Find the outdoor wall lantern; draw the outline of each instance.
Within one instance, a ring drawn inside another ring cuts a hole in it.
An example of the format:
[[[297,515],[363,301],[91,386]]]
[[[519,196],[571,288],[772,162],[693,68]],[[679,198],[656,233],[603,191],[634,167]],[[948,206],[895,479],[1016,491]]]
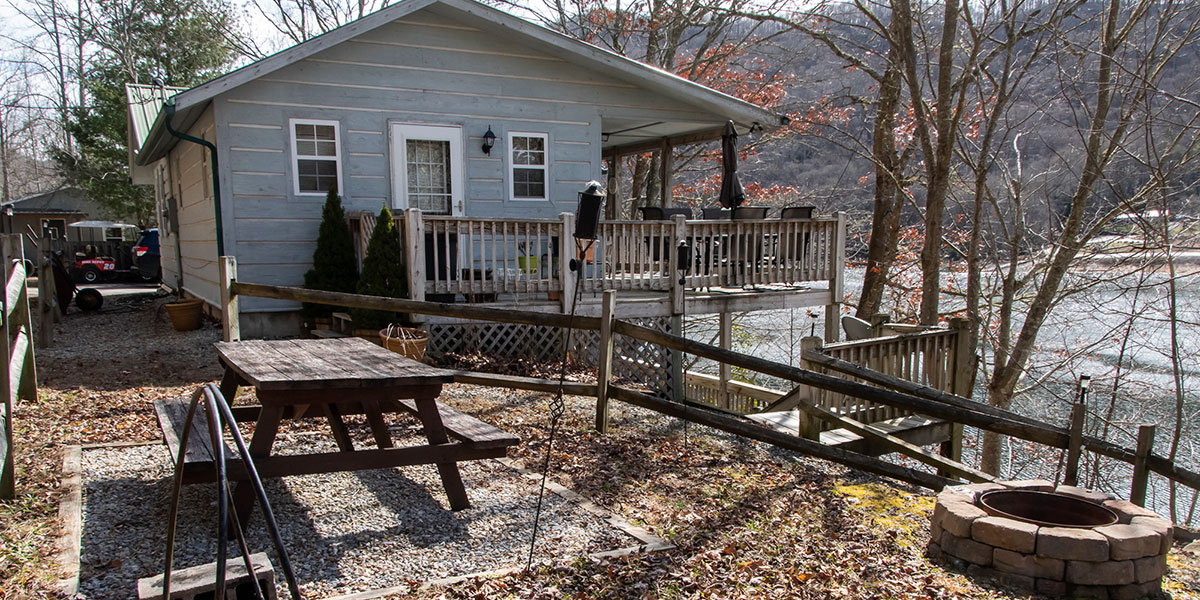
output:
[[[489,125],[487,132],[483,135],[482,150],[485,154],[489,155],[495,143],[497,137]]]

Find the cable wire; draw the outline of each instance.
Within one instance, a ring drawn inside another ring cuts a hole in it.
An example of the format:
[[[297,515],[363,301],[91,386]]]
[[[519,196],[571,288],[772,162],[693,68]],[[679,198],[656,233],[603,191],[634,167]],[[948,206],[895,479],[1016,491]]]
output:
[[[572,292],[573,298],[567,331],[563,338],[558,388],[550,403],[550,424],[538,495],[526,569],[530,569],[532,565],[548,475],[554,438],[565,409],[565,403],[563,399],[568,356],[577,308],[581,298],[582,287],[579,281],[583,274],[581,260],[580,271],[574,279],[575,288]],[[576,237],[577,256],[586,256],[596,240],[588,240],[586,246]]]

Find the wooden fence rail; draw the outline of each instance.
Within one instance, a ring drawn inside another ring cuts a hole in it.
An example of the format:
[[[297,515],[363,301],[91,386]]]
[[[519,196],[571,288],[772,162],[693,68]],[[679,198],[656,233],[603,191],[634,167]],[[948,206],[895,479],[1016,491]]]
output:
[[[1066,428],[1051,426],[956,395],[918,390],[903,392],[870,385],[721,348],[612,318],[611,332],[655,344],[674,350],[748,369],[807,386],[998,433],[1061,449],[1068,448],[1070,436]],[[243,295],[335,305],[510,323],[565,327],[596,331],[601,330],[601,318],[553,314],[465,305],[457,305],[309,290],[295,287],[243,283],[228,277],[223,283],[230,298]],[[1146,469],[1200,491],[1200,473],[1185,469],[1158,455],[1149,454],[1144,458]],[[1104,456],[1132,464],[1140,458],[1135,450],[1090,437],[1084,437],[1083,442],[1088,449]],[[237,312],[229,310],[232,303],[225,303],[223,318],[236,322]],[[670,401],[671,411],[682,405]]]
[[[3,362],[5,369],[0,392],[3,398],[3,416],[0,427],[0,499],[12,499],[15,495],[15,453],[12,415],[18,401],[36,401],[36,379],[31,317],[29,308],[23,245],[20,234],[5,234],[1,243],[0,254],[4,264],[5,285],[3,301]]]

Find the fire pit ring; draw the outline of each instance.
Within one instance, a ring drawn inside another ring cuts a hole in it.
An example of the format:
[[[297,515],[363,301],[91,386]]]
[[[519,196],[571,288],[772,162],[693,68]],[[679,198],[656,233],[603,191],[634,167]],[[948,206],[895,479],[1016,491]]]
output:
[[[1113,511],[1103,506],[1084,500],[1070,496],[1035,490],[1003,489],[984,492],[978,496],[977,503],[984,511],[994,516],[1005,517],[1042,526],[1092,528],[1118,523],[1119,517]]]
[[[1162,578],[1166,571],[1166,556],[1174,539],[1171,522],[1144,508],[1104,493],[1068,486],[1055,486],[1046,480],[1029,480],[950,486],[939,492],[933,513],[927,555],[975,578],[987,578],[1002,586],[1054,597],[1095,598],[1118,600],[1159,597]]]

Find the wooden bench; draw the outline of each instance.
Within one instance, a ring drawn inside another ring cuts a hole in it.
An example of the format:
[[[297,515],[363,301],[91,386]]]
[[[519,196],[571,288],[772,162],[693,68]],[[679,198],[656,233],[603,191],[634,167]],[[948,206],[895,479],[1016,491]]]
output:
[[[214,456],[211,440],[209,425],[203,403],[201,403],[193,416],[192,425],[184,458],[185,471],[211,471],[214,466]],[[177,460],[190,402],[188,398],[155,399],[154,405],[159,424],[171,457],[172,465]],[[226,445],[224,451],[227,459],[238,458],[230,446]]]
[[[521,442],[518,437],[493,426],[469,415],[460,412],[440,402],[436,403],[445,431],[452,437],[472,446],[482,449],[504,448],[517,445]],[[419,412],[414,400],[401,400],[397,403],[405,410],[415,415]]]
[[[320,329],[318,330],[312,330],[310,333],[311,337],[324,339],[341,338],[349,337],[348,334],[343,333],[331,330]]]

